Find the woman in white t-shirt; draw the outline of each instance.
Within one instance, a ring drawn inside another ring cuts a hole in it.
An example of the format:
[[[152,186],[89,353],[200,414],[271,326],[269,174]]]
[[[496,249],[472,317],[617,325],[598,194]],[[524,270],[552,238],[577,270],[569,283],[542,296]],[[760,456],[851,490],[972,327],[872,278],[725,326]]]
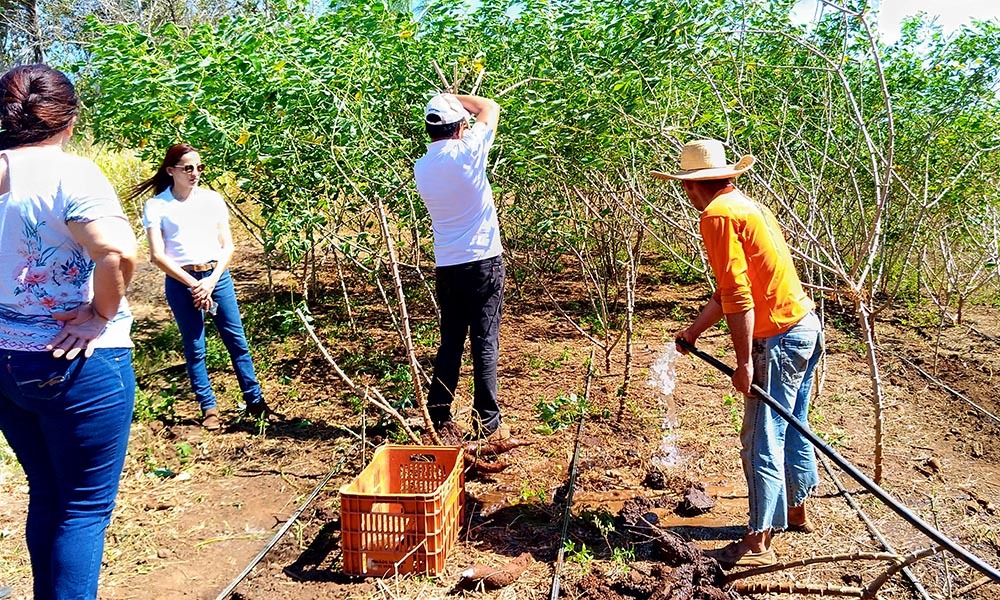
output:
[[[143,221],[148,237],[151,261],[166,274],[165,283],[166,298],[178,324],[183,342],[187,372],[196,398],[202,410],[202,424],[208,431],[220,428],[219,411],[206,366],[205,318],[211,316],[229,353],[243,396],[246,414],[255,418],[263,418],[272,413],[264,402],[242,323],[232,278],[227,268],[234,251],[226,205],[218,193],[198,186],[204,167],[198,151],[186,142],[169,147],[159,168],[152,177],[136,186],[130,195],[131,200],[152,192],[156,194],[145,203]]]
[[[73,85],[64,74],[41,64],[15,67],[0,77],[0,270],[0,429],[27,475],[29,503],[25,533],[32,566],[34,599],[43,600],[58,598],[96,599],[106,529],[112,515],[126,453],[135,394],[129,333],[132,319],[124,294],[136,264],[136,240],[111,184],[92,161],[63,152],[62,147],[72,135],[79,103]]]

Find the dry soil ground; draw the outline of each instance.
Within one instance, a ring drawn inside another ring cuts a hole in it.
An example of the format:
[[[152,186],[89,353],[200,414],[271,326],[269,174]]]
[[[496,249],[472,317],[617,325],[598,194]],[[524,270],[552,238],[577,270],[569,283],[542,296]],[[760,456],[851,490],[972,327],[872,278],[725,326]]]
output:
[[[498,474],[470,475],[466,488],[468,509],[459,540],[441,575],[358,580],[341,574],[338,488],[352,480],[364,464],[359,438],[363,418],[310,340],[298,331],[255,347],[268,399],[288,418],[261,431],[248,423],[236,423],[236,383],[226,368],[213,376],[224,397],[227,426],[215,433],[203,432],[177,367],[140,381],[154,395],[178,385],[177,420],[135,423],[117,508],[108,536],[100,597],[108,599],[213,598],[236,577],[328,473],[334,476],[286,535],[237,589],[234,597],[252,599],[363,598],[437,598],[451,594],[481,598],[548,598],[558,544],[574,427],[543,434],[536,404],[583,390],[589,345],[528,283],[511,283],[502,337],[501,390],[507,422],[529,444],[506,455],[510,466]],[[629,499],[646,498],[665,526],[703,547],[715,547],[739,536],[745,520],[745,484],[739,468],[737,429],[740,408],[725,377],[691,356],[677,360],[677,464],[662,471],[663,490],[650,488],[651,458],[661,446],[664,409],[646,379],[651,364],[704,300],[704,288],[641,281],[633,380],[624,415],[619,418],[615,390],[621,381],[622,354],[614,354],[610,373],[597,378],[589,401],[594,410],[583,428],[571,537],[575,544],[561,576],[564,597],[644,597],[622,582],[653,570],[642,551],[633,556],[607,525]],[[935,361],[936,330],[887,317],[877,323],[887,401],[884,487],[917,514],[995,566],[1000,560],[1000,423],[927,380],[902,359],[916,363],[994,415],[1000,414],[995,375],[1000,373],[1000,311],[979,308],[967,315],[965,325],[944,329]],[[775,538],[781,559],[882,550],[834,482],[835,477],[900,554],[929,546],[928,541],[840,472],[821,469],[821,484],[810,508],[818,528],[813,534],[783,533]],[[827,323],[828,349],[821,390],[812,414],[813,428],[866,474],[873,473],[873,413],[868,368],[845,316],[840,329]],[[23,474],[9,456],[0,462],[0,580],[15,588],[14,598],[29,598],[30,570],[23,543],[26,490]],[[354,314],[366,343],[338,340],[341,318],[317,305],[314,322],[338,360],[355,365],[354,354],[398,346],[378,310]],[[933,597],[1000,598],[1000,586],[988,585],[954,596],[981,576],[953,557],[937,556],[914,564],[913,573]],[[881,562],[854,561],[801,567],[755,578],[750,581],[845,586],[867,585],[885,569]],[[132,291],[138,344],[155,344],[169,314],[164,307],[158,274],[145,270]],[[529,566],[512,585],[494,591],[456,590],[459,573],[471,563],[502,565],[525,551],[531,554]],[[245,255],[234,270],[245,307],[267,297],[258,257]],[[705,516],[684,519],[672,511],[686,484],[703,482],[718,506]],[[733,359],[726,335],[718,330],[706,335],[699,345],[729,363]],[[897,575],[883,589],[885,599],[911,598],[913,588]],[[433,309],[417,305],[410,310],[432,329]],[[425,365],[433,359],[433,345],[417,349]],[[569,280],[556,293],[565,299],[577,293]],[[382,439],[367,435],[365,457]],[[469,406],[467,385],[458,404]],[[370,410],[367,425],[378,417]]]

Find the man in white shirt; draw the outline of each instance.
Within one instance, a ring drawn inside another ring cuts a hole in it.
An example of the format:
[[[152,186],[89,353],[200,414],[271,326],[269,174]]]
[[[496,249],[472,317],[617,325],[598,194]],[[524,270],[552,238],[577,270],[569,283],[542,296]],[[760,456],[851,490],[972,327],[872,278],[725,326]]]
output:
[[[435,427],[446,444],[461,444],[462,430],[452,419],[451,406],[457,385],[466,336],[470,336],[474,371],[473,426],[476,437],[500,440],[510,437],[509,429],[503,424],[497,399],[497,367],[499,347],[499,331],[503,302],[504,269],[497,211],[486,172],[488,152],[494,141],[500,109],[495,101],[475,96],[442,94],[432,97],[425,110],[425,128],[431,139],[426,154],[416,161],[414,171],[416,186],[432,218],[436,268],[436,288],[441,314],[440,330],[441,339],[428,398],[428,408]],[[474,114],[476,123],[470,126],[469,120]]]

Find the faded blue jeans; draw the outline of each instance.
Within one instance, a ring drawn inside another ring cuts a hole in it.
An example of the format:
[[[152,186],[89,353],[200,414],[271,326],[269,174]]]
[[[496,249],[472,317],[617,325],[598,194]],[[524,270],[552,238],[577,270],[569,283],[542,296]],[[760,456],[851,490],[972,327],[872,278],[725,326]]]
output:
[[[173,313],[182,337],[187,373],[195,396],[203,412],[216,406],[216,397],[210,381],[206,361],[205,313],[195,307],[190,289],[168,275],[165,280],[165,292],[167,301]],[[245,402],[248,406],[263,401],[263,395],[256,376],[252,358],[242,323],[232,278],[228,270],[222,275],[213,291],[212,298],[218,305],[216,314],[212,317],[221,338],[227,349]],[[212,271],[189,273],[198,280],[210,275]]]
[[[91,600],[96,599],[106,531],[114,506],[125,457],[134,402],[135,381],[129,348],[97,349],[90,358],[54,359],[49,353],[0,350],[0,428],[26,473],[29,486],[29,500],[26,535],[33,573],[35,600]]]
[[[787,508],[802,504],[818,483],[817,465],[813,446],[764,402],[755,397],[746,397],[744,417],[741,433],[741,458],[748,485],[749,509],[749,531],[757,533],[771,529],[784,530],[787,526]],[[808,412],[815,367],[824,350],[824,337],[819,319],[812,311],[784,333],[768,338],[754,339],[752,351],[755,383],[802,422],[808,425]]]

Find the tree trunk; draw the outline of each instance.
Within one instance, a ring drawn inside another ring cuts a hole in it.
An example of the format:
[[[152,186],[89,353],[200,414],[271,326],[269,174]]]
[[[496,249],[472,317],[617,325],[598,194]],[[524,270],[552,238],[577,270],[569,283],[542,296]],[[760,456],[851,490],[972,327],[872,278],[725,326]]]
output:
[[[424,380],[415,352],[408,314],[405,296],[401,279],[394,245],[389,228],[385,208],[380,196],[379,196],[376,200],[381,228],[386,242],[395,289],[399,305],[401,326],[410,369],[415,398],[420,409],[425,422],[425,426],[435,444],[441,445],[442,443],[433,426],[423,391]]]
[[[25,9],[28,34],[30,37],[29,42],[32,52],[33,59],[35,63],[44,63],[44,50],[40,23],[38,17],[37,0],[24,0],[23,5]]]
[[[882,471],[884,440],[884,396],[881,383],[879,367],[875,344],[875,334],[870,309],[858,298],[855,302],[856,310],[860,320],[869,367],[873,398],[873,406],[875,414],[875,433],[874,469],[873,480],[880,485],[882,479]]]

